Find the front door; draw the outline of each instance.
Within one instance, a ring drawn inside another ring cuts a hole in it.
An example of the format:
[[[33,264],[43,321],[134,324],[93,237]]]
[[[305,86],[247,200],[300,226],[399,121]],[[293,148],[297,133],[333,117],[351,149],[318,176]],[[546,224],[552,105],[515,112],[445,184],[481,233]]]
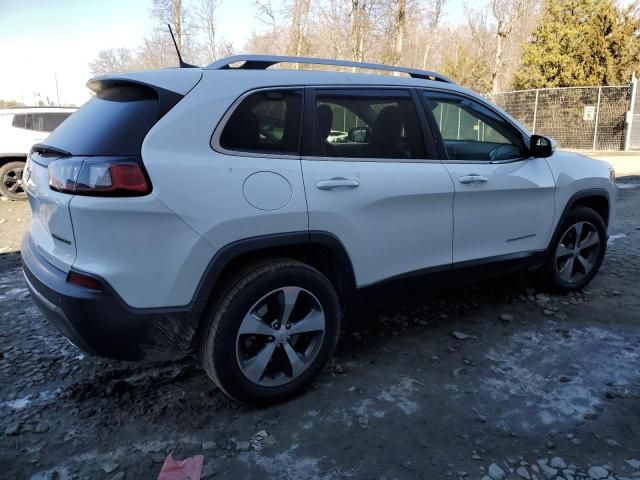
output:
[[[308,205],[310,230],[328,232],[336,236],[344,245],[353,265],[358,286],[369,285],[388,278],[433,267],[449,267],[451,261],[453,184],[445,168],[436,158],[434,143],[420,120],[424,113],[416,108],[417,97],[406,89],[371,89],[345,88],[341,89],[319,89],[307,96],[311,104],[304,122],[314,131],[310,155],[303,155],[302,168]]]
[[[545,159],[539,158],[526,158],[525,138],[519,130],[495,111],[475,100],[463,95],[434,91],[423,91],[427,115],[431,115],[442,138],[448,159],[444,163],[455,186],[453,258],[454,263],[543,250],[547,247],[551,232],[555,206],[554,201],[555,182]]]

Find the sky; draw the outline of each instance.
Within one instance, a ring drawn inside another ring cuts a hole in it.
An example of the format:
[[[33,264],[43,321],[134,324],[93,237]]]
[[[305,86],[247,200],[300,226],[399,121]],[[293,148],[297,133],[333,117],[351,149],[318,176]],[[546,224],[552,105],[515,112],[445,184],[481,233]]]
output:
[[[149,13],[153,0],[0,0],[0,100],[14,100],[30,105],[36,104],[39,97],[46,102],[47,98],[56,103],[81,105],[90,98],[85,83],[91,76],[88,65],[100,50],[119,47],[136,48],[155,27]],[[261,30],[263,24],[255,18],[254,0],[223,0],[218,10],[218,25],[222,37],[233,43],[237,51],[241,51],[252,32]],[[448,0],[445,9],[445,22],[458,23],[463,17],[463,0]],[[274,6],[281,4],[286,0],[274,0]]]

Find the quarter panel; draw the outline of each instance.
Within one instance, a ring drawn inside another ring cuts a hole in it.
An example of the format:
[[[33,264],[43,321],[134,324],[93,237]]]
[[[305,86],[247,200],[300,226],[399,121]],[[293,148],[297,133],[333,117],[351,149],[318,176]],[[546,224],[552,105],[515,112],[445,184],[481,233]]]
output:
[[[142,155],[158,198],[199,234],[203,236],[216,251],[228,244],[241,239],[271,234],[308,230],[308,217],[300,161],[297,157],[282,158],[272,155],[238,155],[215,152],[210,145],[212,135],[221,118],[239,96],[255,87],[255,76],[237,75],[233,72],[206,72],[198,85],[151,129],[143,144]],[[272,182],[273,175],[262,176],[266,181],[259,185],[251,181],[251,193],[262,200],[269,195],[270,189],[289,184],[290,192],[270,191],[279,198],[290,197],[287,202],[281,201],[274,210],[272,203],[253,205],[245,197],[244,186],[248,178],[259,172],[272,172],[285,179],[284,183]]]
[[[153,195],[144,197],[128,198],[109,198],[74,196],[69,205],[74,228],[77,254],[73,268],[104,278],[129,306],[137,308],[153,308],[183,306],[190,303],[203,273],[214,253],[212,247]]]

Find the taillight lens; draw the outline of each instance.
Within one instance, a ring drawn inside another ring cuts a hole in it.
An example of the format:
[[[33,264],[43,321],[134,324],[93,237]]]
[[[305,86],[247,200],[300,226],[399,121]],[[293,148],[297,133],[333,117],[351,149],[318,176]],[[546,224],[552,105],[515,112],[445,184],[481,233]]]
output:
[[[62,159],[52,162],[48,168],[50,188],[57,191],[79,195],[98,196],[139,196],[148,194],[151,190],[151,186],[141,160],[103,159]]]

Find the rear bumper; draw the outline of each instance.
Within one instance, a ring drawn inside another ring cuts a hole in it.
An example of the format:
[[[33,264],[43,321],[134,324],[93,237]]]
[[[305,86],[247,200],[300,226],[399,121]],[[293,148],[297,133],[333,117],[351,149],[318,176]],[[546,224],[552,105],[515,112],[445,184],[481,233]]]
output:
[[[99,292],[81,287],[66,281],[66,273],[53,266],[37,251],[28,233],[22,243],[22,254],[23,270],[27,285],[36,304],[45,316],[66,338],[83,351],[94,355],[121,360],[134,360],[176,358],[190,351],[197,324],[195,312],[200,310],[191,306],[166,309],[138,309],[128,306],[106,282],[102,281],[104,288]]]

